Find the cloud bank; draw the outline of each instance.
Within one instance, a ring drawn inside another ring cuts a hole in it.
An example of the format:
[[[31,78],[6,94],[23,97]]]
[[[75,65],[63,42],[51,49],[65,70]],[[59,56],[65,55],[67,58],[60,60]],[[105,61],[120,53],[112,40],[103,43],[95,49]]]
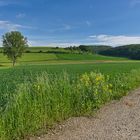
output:
[[[89,35],[89,40],[93,41],[93,44],[101,44],[106,45],[117,46],[131,44],[140,44],[140,36],[132,36],[120,35],[116,36],[110,35],[91,35],[90,37]]]
[[[33,27],[27,26],[26,26],[18,24],[13,23],[9,21],[4,21],[0,20],[0,30],[10,31],[14,30],[25,29],[30,29]]]
[[[118,35],[119,36],[107,35],[102,34],[100,35],[92,35],[84,39],[78,40],[74,39],[70,41],[59,40],[51,39],[51,41],[47,40],[46,41],[44,37],[43,40],[36,40],[38,39],[29,40],[30,45],[33,46],[52,46],[57,47],[55,46],[64,47],[72,46],[87,45],[107,45],[115,47],[117,46],[133,44],[140,44],[140,36],[134,36]]]

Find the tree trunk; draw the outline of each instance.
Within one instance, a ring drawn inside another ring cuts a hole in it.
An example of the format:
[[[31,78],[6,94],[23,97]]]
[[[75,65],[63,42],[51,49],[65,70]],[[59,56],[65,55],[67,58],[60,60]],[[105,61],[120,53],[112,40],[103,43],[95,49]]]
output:
[[[15,60],[13,60],[13,68],[15,65]]]

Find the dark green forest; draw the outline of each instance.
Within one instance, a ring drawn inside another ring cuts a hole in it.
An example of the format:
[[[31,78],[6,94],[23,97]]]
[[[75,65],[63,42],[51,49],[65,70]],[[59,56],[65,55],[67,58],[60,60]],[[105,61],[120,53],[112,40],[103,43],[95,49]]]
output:
[[[130,58],[128,59],[140,60],[140,44],[133,44],[131,45],[127,45],[115,47],[108,46],[98,45],[100,46],[93,45],[89,46],[91,45],[88,46],[84,45],[79,46],[79,49],[83,52],[89,52],[97,54],[99,54],[107,56],[123,57]]]
[[[130,59],[140,60],[140,44],[131,44],[133,45],[128,45],[116,47],[113,48],[113,47],[106,50],[103,50],[99,52],[99,54],[109,56],[125,57],[126,57]]]

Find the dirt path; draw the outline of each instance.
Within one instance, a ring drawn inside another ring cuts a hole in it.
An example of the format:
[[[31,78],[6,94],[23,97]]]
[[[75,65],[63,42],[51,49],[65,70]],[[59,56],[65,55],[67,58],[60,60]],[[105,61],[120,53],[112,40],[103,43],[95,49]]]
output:
[[[140,140],[140,89],[138,89],[126,97],[123,98],[119,101],[115,101],[107,105],[98,111],[97,115],[94,117],[89,118],[85,117],[72,118],[68,120],[61,125],[56,127],[54,131],[48,134],[41,137],[36,138],[32,138],[29,140]]]

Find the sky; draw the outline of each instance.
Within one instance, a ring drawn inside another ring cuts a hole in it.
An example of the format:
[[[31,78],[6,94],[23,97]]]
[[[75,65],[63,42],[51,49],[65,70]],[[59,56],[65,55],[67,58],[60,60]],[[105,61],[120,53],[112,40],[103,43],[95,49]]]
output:
[[[34,46],[57,46],[64,47],[72,45],[79,45],[83,44],[90,45],[92,44],[101,45],[99,44],[106,45],[116,46],[128,44],[140,44],[140,0],[0,0],[0,36],[10,31],[19,31],[23,33],[23,35],[27,37],[29,45]],[[2,41],[1,39],[0,44],[2,46]]]

